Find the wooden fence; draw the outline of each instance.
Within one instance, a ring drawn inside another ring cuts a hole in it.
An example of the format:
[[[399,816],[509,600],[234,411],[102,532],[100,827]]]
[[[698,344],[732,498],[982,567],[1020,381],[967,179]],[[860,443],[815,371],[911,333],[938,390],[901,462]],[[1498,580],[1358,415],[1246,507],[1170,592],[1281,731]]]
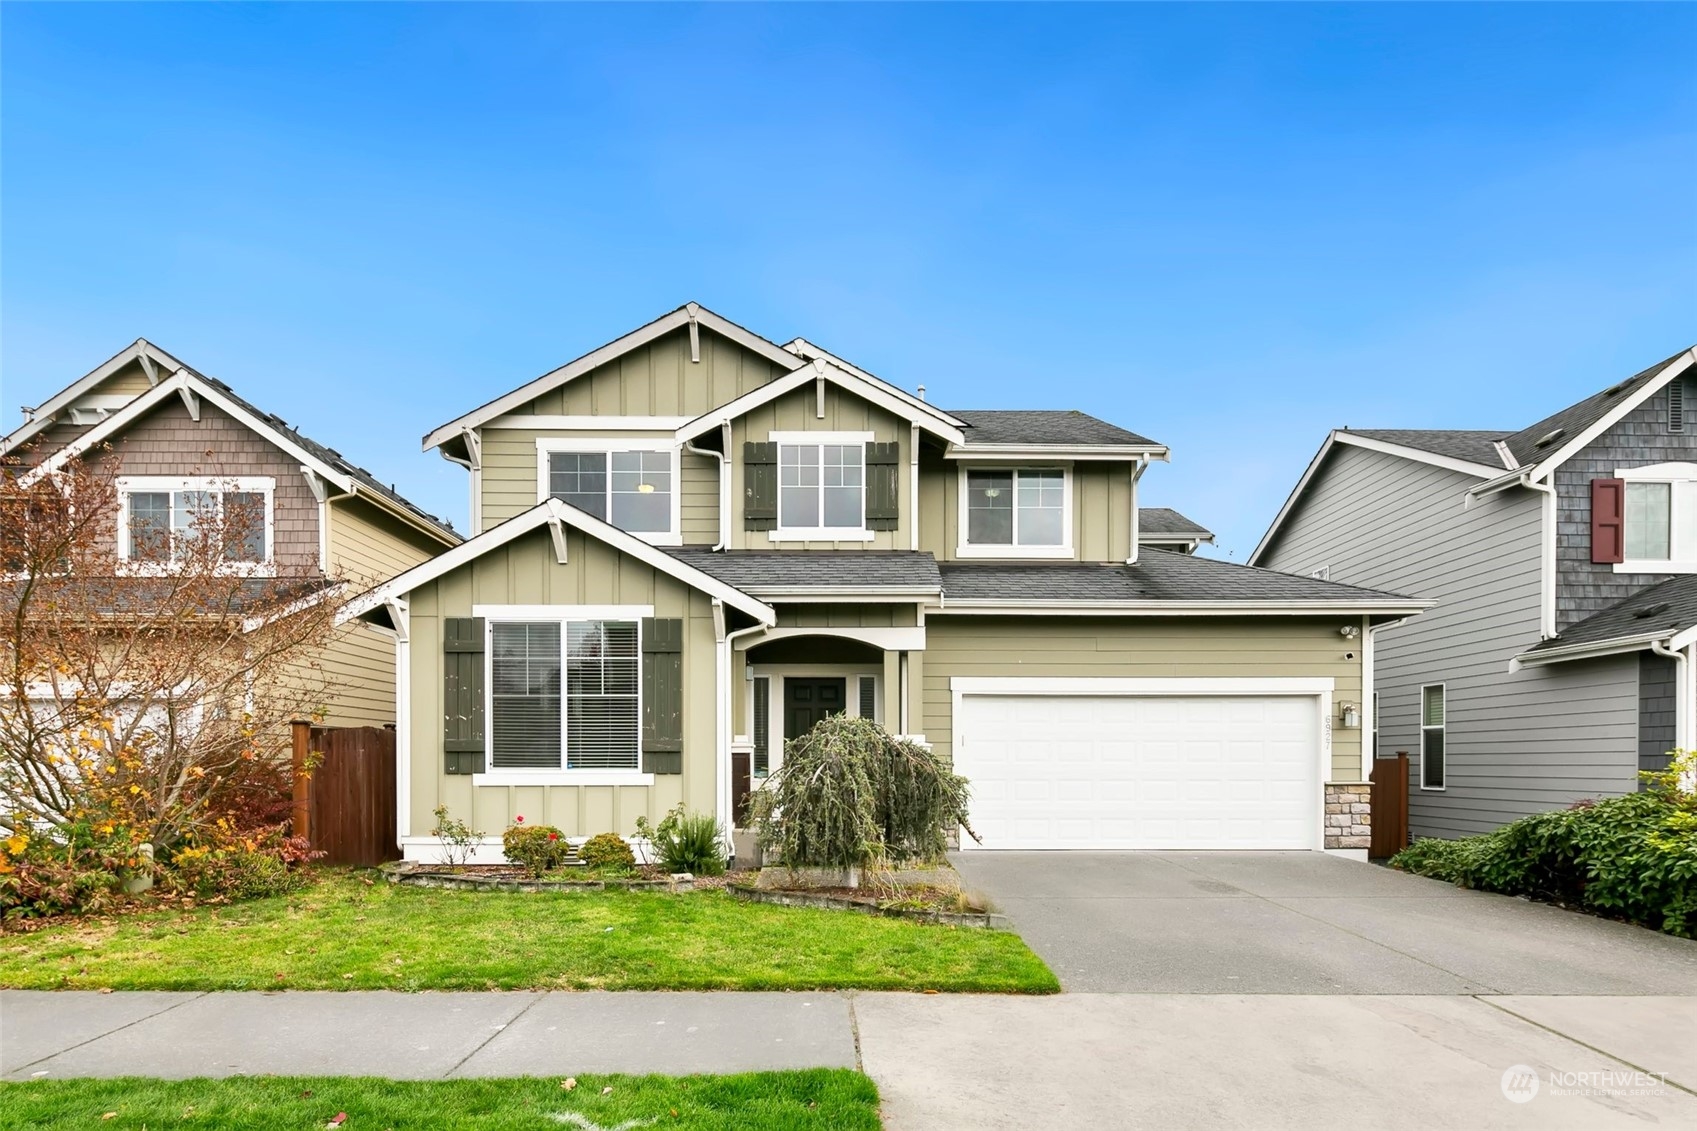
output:
[[[371,867],[401,857],[397,843],[395,735],[391,729],[368,727],[319,728],[304,722],[293,723],[294,804],[292,825],[296,835],[305,835],[314,849],[324,852],[323,863]]]
[[[1374,759],[1371,777],[1371,838],[1370,857],[1379,858],[1393,856],[1409,843],[1408,800],[1409,758],[1406,752],[1399,752],[1393,756]]]

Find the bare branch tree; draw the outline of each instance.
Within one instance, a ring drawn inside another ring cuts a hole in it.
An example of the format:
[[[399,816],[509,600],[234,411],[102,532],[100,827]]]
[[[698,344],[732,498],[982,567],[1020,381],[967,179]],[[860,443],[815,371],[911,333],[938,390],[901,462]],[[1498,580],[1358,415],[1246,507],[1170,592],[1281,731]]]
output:
[[[221,482],[203,489],[119,496],[112,469],[117,462],[101,450],[44,474],[16,458],[0,463],[0,827],[8,833],[54,828],[67,835],[81,822],[128,829],[136,842],[167,848],[218,816],[219,794],[280,755],[290,720],[323,715],[327,686],[317,657],[331,638],[343,585],[312,567],[286,565],[267,542],[263,496]]]

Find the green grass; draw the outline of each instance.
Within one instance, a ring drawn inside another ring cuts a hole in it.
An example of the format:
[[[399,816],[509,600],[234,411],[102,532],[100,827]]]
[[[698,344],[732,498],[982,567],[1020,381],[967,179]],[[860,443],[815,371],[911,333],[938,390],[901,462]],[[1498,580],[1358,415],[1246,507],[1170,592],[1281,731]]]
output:
[[[559,1118],[576,1112],[595,1127],[612,1128],[632,1119],[664,1129],[806,1129],[875,1131],[879,1126],[877,1089],[865,1076],[847,1069],[805,1071],[686,1077],[584,1076],[572,1091],[563,1090],[561,1078],[400,1081],[354,1077],[242,1077],[167,1081],[146,1078],[80,1079],[0,1084],[0,1126],[38,1129],[119,1129],[202,1128],[223,1131],[321,1129],[343,1112],[346,1131],[445,1129],[488,1131],[585,1126]]]
[[[718,892],[677,895],[634,892],[524,893],[446,891],[393,885],[356,874],[329,872],[303,892],[227,906],[147,913],[0,936],[0,987],[39,989],[204,990],[304,989],[395,990],[571,989],[794,990],[837,988],[1035,993],[1057,992],[1058,980],[1015,934],[945,927],[844,912],[741,903]]]

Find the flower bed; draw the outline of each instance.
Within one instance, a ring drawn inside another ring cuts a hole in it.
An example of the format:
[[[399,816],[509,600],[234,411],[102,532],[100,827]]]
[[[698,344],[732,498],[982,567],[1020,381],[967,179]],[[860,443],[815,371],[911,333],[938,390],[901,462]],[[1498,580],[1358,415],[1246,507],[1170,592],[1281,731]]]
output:
[[[537,892],[622,890],[688,892],[712,885],[698,885],[695,877],[688,873],[667,874],[651,868],[639,870],[628,876],[601,876],[585,870],[576,875],[555,873],[533,876],[523,868],[504,865],[424,865],[413,863],[384,864],[380,870],[391,883],[446,889]]]

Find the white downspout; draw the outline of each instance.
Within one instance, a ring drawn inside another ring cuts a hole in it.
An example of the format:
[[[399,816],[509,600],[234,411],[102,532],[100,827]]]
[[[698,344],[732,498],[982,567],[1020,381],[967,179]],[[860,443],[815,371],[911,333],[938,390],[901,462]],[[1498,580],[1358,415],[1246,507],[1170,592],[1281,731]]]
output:
[[[1138,557],[1139,518],[1137,493],[1139,480],[1149,465],[1148,459],[1139,455],[1131,479],[1130,502],[1130,544],[1128,557],[1124,560],[1126,565],[1136,564]]]
[[[920,429],[917,423],[910,425],[909,509],[910,541],[910,549],[917,552],[920,548],[920,526],[919,503],[920,494],[919,477],[919,457]]]
[[[1557,493],[1551,481],[1534,481],[1529,475],[1520,480],[1524,486],[1543,495],[1542,517],[1540,633],[1543,639],[1550,639],[1556,636],[1556,605]]]
[[[765,632],[768,626],[759,624],[727,632],[725,607],[721,599],[715,598],[712,604],[716,646],[716,696],[716,815],[725,839],[727,851],[733,846],[730,837],[732,828],[731,797],[731,743],[732,715],[729,702],[731,656],[735,642],[745,636]]]
[[[1689,662],[1691,658],[1686,649],[1672,649],[1666,640],[1651,641],[1651,652],[1672,659],[1675,665],[1675,719],[1676,723],[1675,742],[1676,749],[1683,750],[1689,749],[1692,741],[1692,696],[1689,684],[1691,669]]]
[[[719,494],[718,539],[711,549],[716,552],[726,548],[729,522],[729,467],[725,454],[698,447],[691,441],[684,444],[683,451],[694,455],[711,457],[717,461]],[[681,492],[681,483],[677,487]],[[728,424],[724,430],[728,432]]]

